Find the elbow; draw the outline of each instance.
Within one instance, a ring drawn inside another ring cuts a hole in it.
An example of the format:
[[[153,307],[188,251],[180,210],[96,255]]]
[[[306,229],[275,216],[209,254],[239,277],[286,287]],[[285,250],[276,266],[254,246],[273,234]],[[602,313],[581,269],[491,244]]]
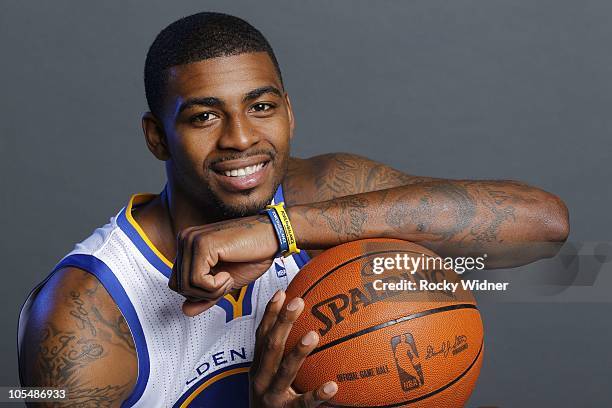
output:
[[[569,211],[566,205],[558,196],[546,192],[540,210],[540,218],[542,227],[543,241],[551,243],[563,244],[568,238],[570,231]]]
[[[554,211],[553,222],[553,226],[551,229],[552,240],[556,242],[560,242],[562,243],[566,241],[568,237],[570,232],[570,228],[569,213],[568,209],[564,202],[558,197],[554,195],[555,206]]]

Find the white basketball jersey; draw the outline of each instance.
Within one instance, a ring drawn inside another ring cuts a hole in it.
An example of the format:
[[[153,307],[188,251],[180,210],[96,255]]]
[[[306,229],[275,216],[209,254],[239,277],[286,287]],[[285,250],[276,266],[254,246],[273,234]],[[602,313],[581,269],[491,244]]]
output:
[[[138,357],[138,379],[132,393],[124,402],[122,407],[248,407],[248,369],[253,357],[256,329],[263,315],[267,302],[278,289],[285,289],[299,270],[309,259],[305,251],[287,258],[277,257],[270,268],[256,281],[241,289],[238,300],[228,294],[209,310],[193,318],[185,316],[180,309],[185,297],[170,290],[167,285],[173,265],[154,246],[132,216],[131,209],[152,199],[153,195],[141,194],[132,197],[128,205],[112,218],[108,224],[98,229],[58,263],[49,276],[30,293],[20,313],[18,342],[19,350],[32,303],[37,292],[55,271],[68,266],[77,267],[96,276],[119,307],[132,333]],[[273,202],[284,201],[280,185]]]

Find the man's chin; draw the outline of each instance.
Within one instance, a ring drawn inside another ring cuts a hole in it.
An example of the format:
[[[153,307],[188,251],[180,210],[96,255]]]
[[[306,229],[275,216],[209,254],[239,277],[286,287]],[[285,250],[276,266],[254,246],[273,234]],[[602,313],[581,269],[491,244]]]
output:
[[[270,197],[257,198],[250,196],[247,194],[239,194],[241,197],[232,197],[232,199],[217,197],[217,207],[225,219],[226,218],[236,218],[249,216],[257,214],[271,202],[274,195],[274,192],[268,196]]]

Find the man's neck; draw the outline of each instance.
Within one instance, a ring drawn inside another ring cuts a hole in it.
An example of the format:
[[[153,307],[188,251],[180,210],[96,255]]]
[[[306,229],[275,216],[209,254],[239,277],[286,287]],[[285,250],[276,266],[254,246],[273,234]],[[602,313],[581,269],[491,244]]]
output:
[[[145,204],[137,208],[133,209],[132,214],[134,218],[154,245],[165,257],[173,262],[176,256],[176,238],[179,232],[189,227],[200,225],[204,225],[219,220],[207,218],[205,211],[190,204],[190,200],[182,197],[180,192],[174,191],[167,185],[162,192],[152,200]]]

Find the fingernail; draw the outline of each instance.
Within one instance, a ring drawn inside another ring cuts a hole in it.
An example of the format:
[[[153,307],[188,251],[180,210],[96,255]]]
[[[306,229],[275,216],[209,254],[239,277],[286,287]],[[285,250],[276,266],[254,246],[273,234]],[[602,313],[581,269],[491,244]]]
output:
[[[337,393],[338,388],[337,384],[334,382],[329,382],[324,385],[323,390],[327,395],[334,394],[336,391]]]
[[[289,302],[287,306],[287,310],[290,311],[294,311],[298,309],[302,300],[299,298],[295,298]]]
[[[317,336],[316,332],[312,331],[311,331],[302,337],[301,343],[305,346],[308,346],[316,342],[317,338]]]
[[[281,295],[281,290],[278,290],[273,296],[271,300],[271,302],[276,302],[280,299]]]

